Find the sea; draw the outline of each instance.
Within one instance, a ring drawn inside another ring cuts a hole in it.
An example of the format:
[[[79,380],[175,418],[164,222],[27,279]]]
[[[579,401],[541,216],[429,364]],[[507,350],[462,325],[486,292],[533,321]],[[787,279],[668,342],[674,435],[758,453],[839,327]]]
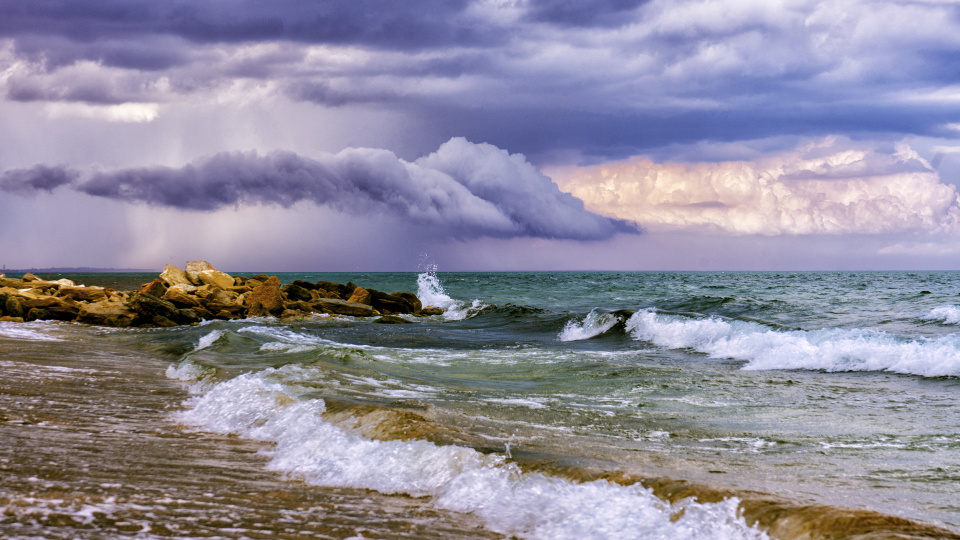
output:
[[[351,282],[386,292],[411,291],[444,314],[409,318],[410,324],[378,324],[374,318],[321,317],[283,322],[273,318],[205,322],[191,327],[117,329],[62,322],[0,323],[0,537],[29,539],[186,538],[484,538],[567,539],[960,538],[960,272],[570,272],[464,273],[432,270],[416,273],[282,273],[280,280]],[[78,283],[132,290],[157,274],[69,274]]]

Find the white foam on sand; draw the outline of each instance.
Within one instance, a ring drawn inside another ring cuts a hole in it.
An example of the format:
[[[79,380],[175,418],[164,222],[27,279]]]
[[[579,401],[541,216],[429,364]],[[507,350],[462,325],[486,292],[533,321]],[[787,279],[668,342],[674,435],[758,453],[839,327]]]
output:
[[[220,383],[188,402],[188,409],[177,414],[177,420],[203,430],[231,434],[274,443],[267,467],[322,486],[346,486],[429,498],[429,503],[439,508],[477,515],[491,531],[532,539],[633,538],[707,539],[766,538],[766,534],[747,526],[739,512],[737,499],[701,504],[688,500],[672,505],[661,500],[640,485],[623,486],[603,481],[576,483],[540,474],[527,474],[498,454],[487,455],[463,446],[441,446],[425,441],[381,441],[368,439],[322,420],[324,401],[299,397],[293,392],[298,378],[315,376],[302,366],[287,366],[246,374]]]

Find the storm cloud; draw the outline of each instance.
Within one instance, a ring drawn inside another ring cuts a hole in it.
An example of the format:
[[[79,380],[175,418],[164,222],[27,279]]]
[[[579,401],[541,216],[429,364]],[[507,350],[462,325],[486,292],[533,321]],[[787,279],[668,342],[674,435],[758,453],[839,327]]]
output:
[[[22,195],[65,187],[93,196],[194,211],[212,211],[239,205],[276,204],[287,208],[303,200],[359,216],[388,212],[412,224],[427,227],[440,236],[459,238],[490,237],[530,237],[587,240],[602,240],[621,232],[638,233],[638,227],[626,221],[606,218],[585,210],[582,202],[559,188],[518,154],[512,154],[488,144],[474,144],[462,138],[450,140],[433,153],[414,162],[406,162],[387,150],[354,148],[312,159],[290,152],[276,152],[263,156],[254,153],[222,153],[206,157],[180,168],[148,167],[100,171],[83,171],[61,167],[40,166],[5,171],[0,177],[0,190]]]
[[[220,99],[256,89],[267,94],[332,107],[370,103],[416,115],[432,126],[429,148],[453,136],[464,136],[530,155],[571,150],[599,158],[630,156],[670,144],[752,139],[801,134],[817,137],[835,133],[881,136],[947,136],[960,118],[955,60],[960,41],[960,6],[954,3],[899,1],[790,2],[597,0],[588,2],[463,0],[404,3],[381,0],[310,2],[303,0],[217,2],[210,0],[155,2],[144,1],[0,0],[0,59],[0,89],[9,100],[98,104],[171,103],[186,99]]]

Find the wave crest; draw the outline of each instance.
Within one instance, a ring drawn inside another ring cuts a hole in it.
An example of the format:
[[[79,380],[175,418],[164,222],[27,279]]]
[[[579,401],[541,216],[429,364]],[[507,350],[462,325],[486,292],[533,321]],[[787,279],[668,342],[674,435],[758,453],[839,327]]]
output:
[[[605,333],[617,325],[621,320],[615,315],[597,310],[593,309],[580,321],[575,319],[568,321],[562,331],[558,334],[558,338],[562,341],[576,341],[588,339],[598,336]]]
[[[635,339],[672,349],[692,349],[714,358],[727,358],[746,361],[745,370],[798,369],[833,371],[883,371],[932,377],[947,376],[960,376],[960,338],[953,335],[936,338],[903,338],[880,331],[863,329],[839,329],[775,331],[755,322],[729,321],[714,317],[699,319],[659,314],[649,309],[634,314],[626,323],[626,328]]]

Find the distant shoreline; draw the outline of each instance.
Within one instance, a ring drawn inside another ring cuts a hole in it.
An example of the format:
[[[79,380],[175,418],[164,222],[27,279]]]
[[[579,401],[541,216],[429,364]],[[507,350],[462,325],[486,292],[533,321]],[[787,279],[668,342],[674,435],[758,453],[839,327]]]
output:
[[[154,273],[156,270],[142,269],[128,269],[106,268],[72,267],[67,267],[63,268],[41,268],[19,269],[8,269],[6,268],[0,269],[0,273],[32,273],[36,274],[43,273],[49,274],[58,273]]]

